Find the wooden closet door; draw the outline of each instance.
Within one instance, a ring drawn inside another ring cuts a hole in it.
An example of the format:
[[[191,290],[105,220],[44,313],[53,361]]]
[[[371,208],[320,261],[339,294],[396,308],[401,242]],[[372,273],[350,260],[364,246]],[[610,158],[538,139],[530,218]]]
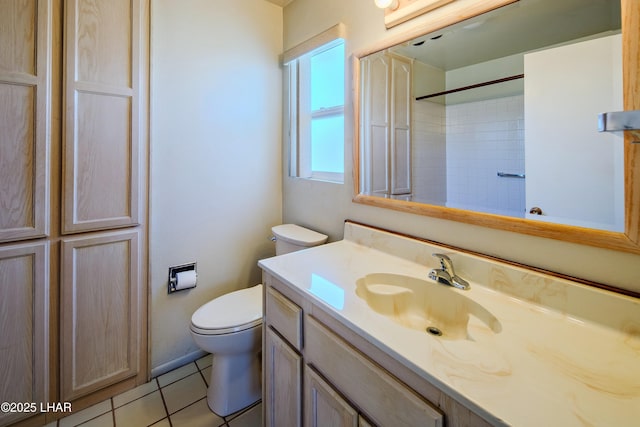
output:
[[[0,402],[26,402],[38,404],[48,401],[47,387],[49,378],[48,359],[49,350],[48,327],[49,294],[48,269],[49,244],[45,242],[8,245],[0,248],[0,379]],[[32,416],[32,412],[23,411],[19,412],[0,412],[0,426]]]
[[[65,61],[63,183],[63,234],[136,225],[140,223],[139,210],[141,147],[145,146],[140,139],[146,137],[144,118],[147,106],[141,101],[146,90],[141,84],[147,80],[143,74],[146,70],[144,55],[146,49],[144,45],[146,26],[143,20],[145,9],[143,0],[74,0],[66,3],[65,16]]]
[[[389,151],[390,109],[389,105],[390,89],[390,62],[387,56],[383,53],[363,59],[361,63],[363,84],[362,105],[364,117],[362,122],[368,125],[362,129],[363,145],[362,161],[365,165],[362,179],[364,184],[363,193],[377,195],[387,195],[390,191],[389,168]]]
[[[390,134],[391,180],[391,195],[410,194],[412,190],[411,181],[411,114],[412,92],[412,61],[403,57],[391,57],[391,64],[391,130]]]
[[[46,236],[49,232],[48,216],[49,170],[48,152],[50,148],[49,134],[50,118],[48,107],[50,100],[51,35],[50,11],[51,1],[4,0],[0,14],[0,242],[12,241]]]
[[[139,268],[140,248],[139,230],[132,229],[63,239],[61,252],[62,258],[62,282],[61,345],[62,355],[61,378],[62,401],[70,401],[137,375],[140,369],[139,362],[140,343],[143,339],[141,315],[142,289],[139,285],[142,273]]]

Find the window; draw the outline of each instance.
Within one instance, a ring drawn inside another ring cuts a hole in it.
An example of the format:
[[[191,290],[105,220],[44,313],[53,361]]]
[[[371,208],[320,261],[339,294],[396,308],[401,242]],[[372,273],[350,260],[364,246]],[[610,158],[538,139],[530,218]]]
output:
[[[344,95],[345,61],[344,38],[337,38],[297,57],[288,63],[288,84],[285,85],[290,93],[285,98],[288,102],[288,126],[291,149],[291,161],[290,176],[338,182],[344,182]]]

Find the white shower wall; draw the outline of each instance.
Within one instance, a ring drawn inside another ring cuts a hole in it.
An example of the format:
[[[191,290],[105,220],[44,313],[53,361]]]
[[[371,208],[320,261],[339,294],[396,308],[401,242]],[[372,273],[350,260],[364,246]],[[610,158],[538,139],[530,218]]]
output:
[[[498,172],[525,174],[524,147],[524,95],[519,95],[488,100],[464,103],[446,106],[435,102],[415,101],[413,107],[413,200],[514,216],[525,216],[525,179],[497,177]]]
[[[445,121],[445,106],[441,104],[427,101],[414,101],[412,107],[412,161],[413,172],[412,181],[413,185],[412,192],[412,199],[416,201],[425,202],[433,204],[445,204],[447,195],[446,190],[446,136],[444,131]]]
[[[464,208],[468,206],[494,213],[523,216],[525,208],[525,180],[520,178],[506,178],[497,176],[498,172],[517,174],[525,174],[524,149],[524,95],[508,97],[446,106],[446,135],[447,205]]]

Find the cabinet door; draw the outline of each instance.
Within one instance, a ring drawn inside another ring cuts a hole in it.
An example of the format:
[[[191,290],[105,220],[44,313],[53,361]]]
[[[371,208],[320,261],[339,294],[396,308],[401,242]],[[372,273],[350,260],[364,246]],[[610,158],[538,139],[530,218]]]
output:
[[[374,363],[312,317],[305,316],[305,333],[307,337],[305,347],[305,362],[314,365],[333,386],[346,396],[374,423],[382,426],[413,427],[417,426],[440,427],[444,425],[443,415],[435,407]]]
[[[269,327],[266,327],[264,349],[265,375],[264,379],[265,407],[265,427],[293,427],[301,425],[302,417],[301,401],[302,391],[301,387],[302,375],[302,358]]]
[[[144,342],[141,332],[144,310],[137,305],[143,288],[139,275],[139,231],[133,230],[90,235],[62,240],[61,300],[63,309],[61,315],[61,348],[62,354],[61,379],[62,401],[70,401],[107,386],[137,375],[139,368],[139,343]]]
[[[304,392],[305,412],[305,427],[322,427],[326,426],[339,427],[357,427],[359,419],[357,411],[351,406],[328,384],[308,365],[306,365],[304,374],[305,394]]]
[[[139,163],[142,159],[140,152],[146,133],[144,124],[146,111],[143,101],[146,66],[146,0],[81,0],[65,3],[65,77],[63,144],[63,234],[139,224],[140,167]]]
[[[47,211],[49,187],[48,183],[49,165],[48,153],[50,145],[49,135],[50,117],[47,106],[50,101],[51,49],[50,1],[31,1],[7,0],[2,2],[0,17],[0,227],[0,242],[12,241],[44,236],[49,232]]]
[[[391,194],[398,195],[411,193],[411,112],[412,90],[412,63],[406,58],[392,56],[391,61],[391,134],[390,143],[391,181]]]
[[[367,125],[361,129],[362,139],[362,161],[364,166],[362,170],[365,175],[361,177],[363,193],[385,195],[389,193],[389,136],[390,122],[389,103],[390,89],[389,85],[390,79],[390,60],[385,54],[378,54],[361,60],[361,77],[363,81],[362,101],[362,123]]]
[[[33,244],[13,245],[0,248],[0,332],[0,397],[0,402],[40,403],[48,400],[46,387],[48,380],[48,319],[49,307],[48,266],[49,248],[48,243],[35,243]],[[33,415],[27,412],[0,412],[0,425],[5,425]]]

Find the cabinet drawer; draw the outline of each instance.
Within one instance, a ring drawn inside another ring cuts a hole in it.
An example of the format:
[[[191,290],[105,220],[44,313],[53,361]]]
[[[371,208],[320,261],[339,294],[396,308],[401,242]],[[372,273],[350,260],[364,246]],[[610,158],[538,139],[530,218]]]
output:
[[[312,364],[340,391],[377,425],[386,426],[426,426],[439,427],[443,426],[443,415],[430,404],[349,345],[314,319],[307,316],[305,326],[306,339],[305,358],[308,363]]]
[[[302,309],[279,292],[271,287],[267,287],[266,298],[266,315],[267,323],[280,333],[293,347],[299,351],[302,349]]]

